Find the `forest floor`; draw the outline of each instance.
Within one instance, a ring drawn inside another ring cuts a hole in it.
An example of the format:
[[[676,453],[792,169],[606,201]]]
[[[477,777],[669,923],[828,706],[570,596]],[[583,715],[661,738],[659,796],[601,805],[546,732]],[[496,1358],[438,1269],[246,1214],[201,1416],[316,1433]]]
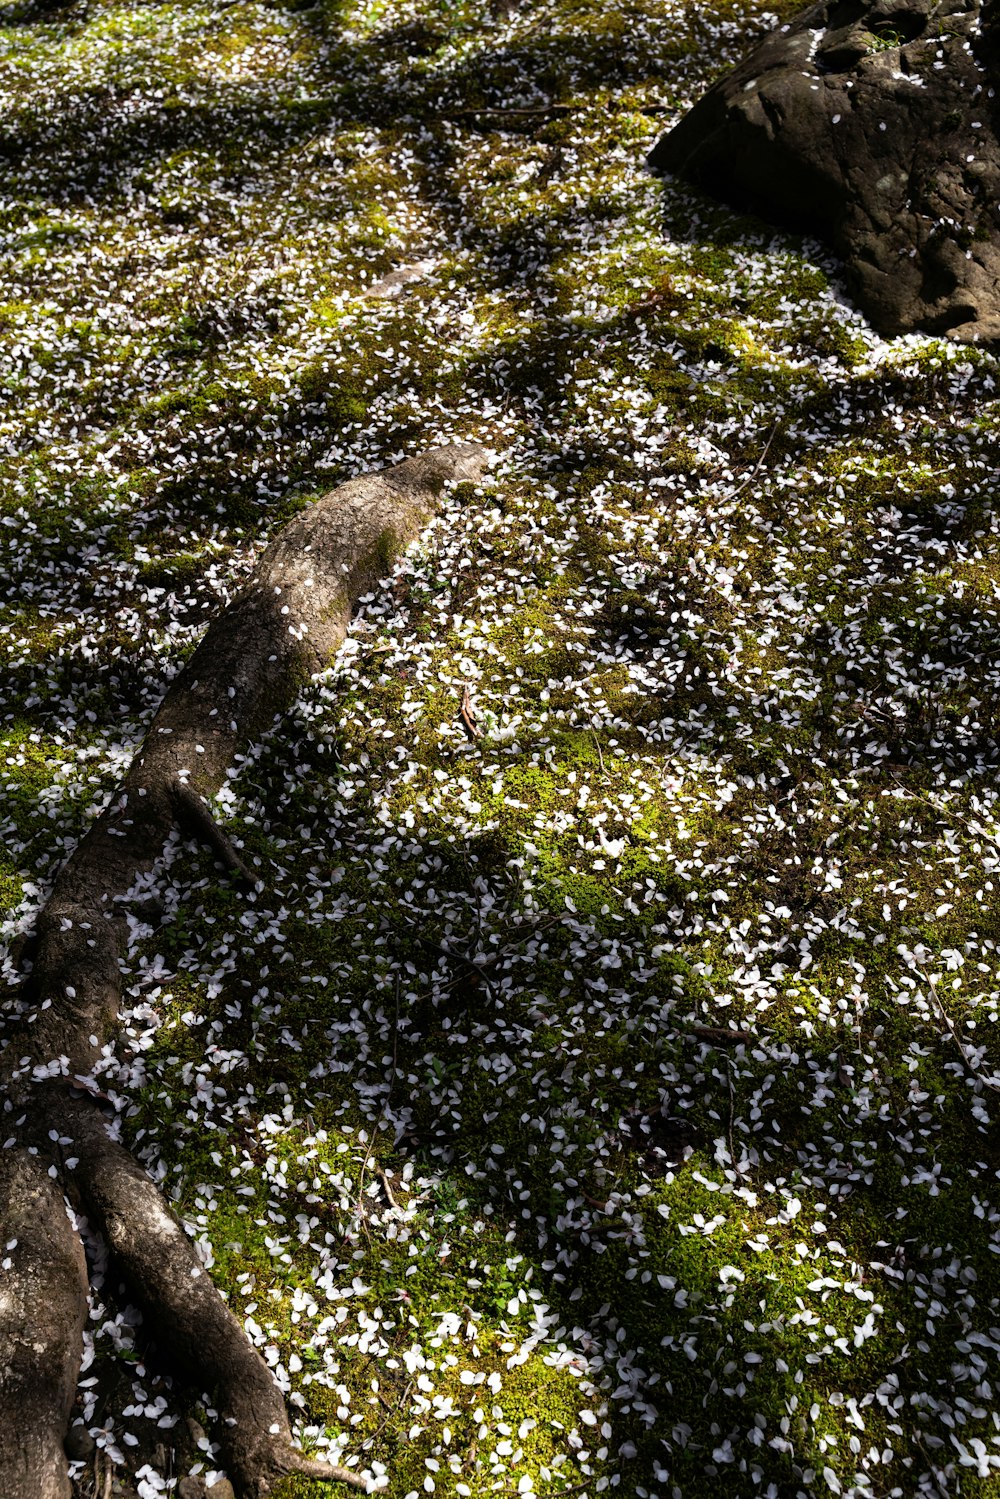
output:
[[[107,1052],[99,1080],[137,1153],[168,1194],[289,1399],[302,1445],[387,1480],[387,1495],[859,1496],[1000,1493],[1000,1032],[998,745],[1000,520],[994,501],[1000,404],[995,355],[920,336],[883,342],[851,308],[826,253],[646,173],[644,153],[713,77],[779,16],[726,0],[541,0],[518,7],[440,0],[124,4],[88,0],[48,20],[0,7],[0,926],[9,1007],[18,999],[16,953],[56,870],[110,794],[167,683],[283,519],[342,478],[452,438],[479,438],[500,454],[488,484],[462,488],[359,616],[342,655],[241,765],[215,809],[260,876],[255,894],[232,888],[204,851],[178,840],[131,908],[127,1042]],[[72,1468],[80,1495],[216,1488],[210,1407],[185,1405],[91,1236],[93,1287]]]

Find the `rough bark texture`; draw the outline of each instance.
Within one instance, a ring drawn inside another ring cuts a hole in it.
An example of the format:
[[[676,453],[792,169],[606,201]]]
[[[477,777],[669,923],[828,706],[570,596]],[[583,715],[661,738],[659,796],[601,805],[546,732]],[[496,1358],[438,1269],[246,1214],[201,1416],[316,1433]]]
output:
[[[84,1203],[168,1358],[198,1391],[209,1389],[223,1418],[219,1432],[230,1477],[238,1495],[261,1499],[281,1475],[296,1471],[364,1486],[356,1474],[305,1459],[292,1445],[284,1404],[268,1370],[200,1266],[189,1238],[143,1170],[111,1136],[87,1078],[118,1021],[124,925],[121,903],[139,875],[152,868],[177,825],[208,842],[222,862],[245,877],[246,871],[204,802],[222,785],[240,747],[274,723],[308,677],[325,667],[343,640],[357,598],[370,590],[430,518],[446,481],[480,477],[488,455],[475,444],[436,449],[387,471],[348,481],[291,521],[267,547],[244,593],[212,623],[190,663],[172,683],[119,790],[60,872],[40,918],[27,1010],[0,1060],[8,1147],[0,1152],[0,1246],[16,1241],[0,1268],[0,1469],[4,1499],[61,1499],[69,1493],[62,1445],[79,1365],[87,1286],[82,1251],[64,1207],[63,1190]]]
[[[845,259],[851,292],[877,328],[890,335],[921,329],[969,342],[1000,340],[1000,100],[993,95],[1000,81],[1000,18],[995,0],[985,5],[957,0],[823,0],[765,38],[736,69],[724,76],[655,147],[649,160],[655,170],[674,172],[743,208],[827,239]]]
[[[65,1208],[62,1188],[49,1176],[44,1161],[23,1151],[0,1151],[0,1203],[2,1207],[0,1294],[0,1463],[3,1493],[11,1499],[68,1499],[70,1491],[63,1442],[74,1397],[87,1304],[87,1276],[82,1247]]]

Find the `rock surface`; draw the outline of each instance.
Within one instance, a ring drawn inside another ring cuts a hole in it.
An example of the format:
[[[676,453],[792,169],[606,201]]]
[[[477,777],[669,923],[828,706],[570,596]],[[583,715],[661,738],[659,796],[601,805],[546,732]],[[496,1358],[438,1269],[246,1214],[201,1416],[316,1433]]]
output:
[[[997,6],[951,0],[823,0],[765,38],[738,67],[719,80],[650,154],[653,169],[673,172],[740,207],[828,240],[846,260],[850,290],[878,330],[892,335],[921,329],[972,342],[1000,339],[1000,63],[1000,13]]]

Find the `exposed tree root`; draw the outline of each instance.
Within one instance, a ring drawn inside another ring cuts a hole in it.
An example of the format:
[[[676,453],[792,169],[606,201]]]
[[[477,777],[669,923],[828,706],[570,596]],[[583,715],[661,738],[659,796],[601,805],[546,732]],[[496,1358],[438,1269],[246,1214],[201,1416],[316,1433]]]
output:
[[[65,1208],[62,1190],[49,1175],[41,1158],[16,1149],[0,1150],[0,1256],[6,1268],[0,1271],[0,1470],[3,1474],[3,1492],[11,1499],[67,1499],[70,1491],[63,1445],[74,1396],[87,1309],[87,1277],[82,1246]]]
[[[292,1472],[367,1487],[357,1473],[306,1458],[293,1447],[283,1401],[269,1371],[205,1273],[183,1228],[146,1174],[109,1132],[96,1087],[67,1087],[73,1077],[85,1083],[118,1022],[125,923],[122,903],[138,876],[152,868],[176,826],[202,839],[231,871],[252,882],[252,873],[212,816],[207,802],[229,775],[241,745],[258,736],[290,705],[303,681],[325,667],[343,640],[354,605],[425,525],[447,480],[480,478],[489,455],[476,444],[439,448],[384,472],[348,481],[289,522],[267,546],[244,593],[212,623],[192,659],[170,687],[117,793],[60,872],[39,920],[28,1004],[0,1058],[0,1082],[5,1092],[0,1173],[0,1461],[5,1499],[65,1499],[69,1492],[63,1444],[79,1367],[88,1286],[82,1250],[65,1208],[63,1193],[85,1205],[166,1357],[196,1391],[209,1390],[219,1412],[224,1464],[240,1499],[264,1499],[279,1478]]]

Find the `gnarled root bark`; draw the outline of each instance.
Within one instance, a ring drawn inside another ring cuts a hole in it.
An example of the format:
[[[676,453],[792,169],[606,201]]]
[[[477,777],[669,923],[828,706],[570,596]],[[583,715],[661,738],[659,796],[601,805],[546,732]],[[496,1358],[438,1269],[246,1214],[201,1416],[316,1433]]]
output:
[[[266,1495],[274,1479],[300,1469],[307,1461],[293,1447],[283,1399],[268,1370],[198,1260],[191,1241],[155,1186],[127,1150],[110,1138],[98,1114],[86,1101],[59,1108],[62,1128],[71,1134],[78,1157],[77,1171],[90,1223],[102,1233],[108,1248],[150,1324],[160,1349],[189,1383],[215,1391],[219,1406],[222,1459],[236,1491],[246,1495]],[[365,1488],[363,1480],[347,1469],[315,1462],[313,1474]]]
[[[63,1442],[74,1398],[87,1305],[87,1276],[82,1246],[67,1213],[61,1189],[39,1156],[11,1149],[0,1151],[0,1362],[0,1470],[7,1499],[68,1499],[70,1488]]]
[[[289,522],[267,546],[245,591],[210,626],[190,663],[171,685],[121,786],[60,873],[39,920],[28,1007],[0,1059],[0,1082],[5,1092],[0,1165],[0,1463],[5,1499],[63,1499],[70,1493],[62,1447],[79,1370],[87,1288],[82,1249],[65,1209],[63,1191],[85,1204],[168,1360],[197,1391],[210,1390],[222,1418],[219,1434],[227,1470],[240,1499],[263,1499],[280,1476],[298,1472],[367,1488],[359,1474],[306,1458],[293,1447],[284,1404],[270,1373],[204,1271],[183,1228],[140,1166],[109,1133],[93,1089],[82,1086],[118,1022],[125,923],[118,908],[138,876],[152,868],[175,826],[201,837],[232,873],[253,877],[213,818],[206,800],[222,785],[240,747],[272,725],[306,678],[325,667],[344,638],[354,605],[427,523],[447,480],[480,478],[489,455],[477,445],[459,443],[345,483]]]

